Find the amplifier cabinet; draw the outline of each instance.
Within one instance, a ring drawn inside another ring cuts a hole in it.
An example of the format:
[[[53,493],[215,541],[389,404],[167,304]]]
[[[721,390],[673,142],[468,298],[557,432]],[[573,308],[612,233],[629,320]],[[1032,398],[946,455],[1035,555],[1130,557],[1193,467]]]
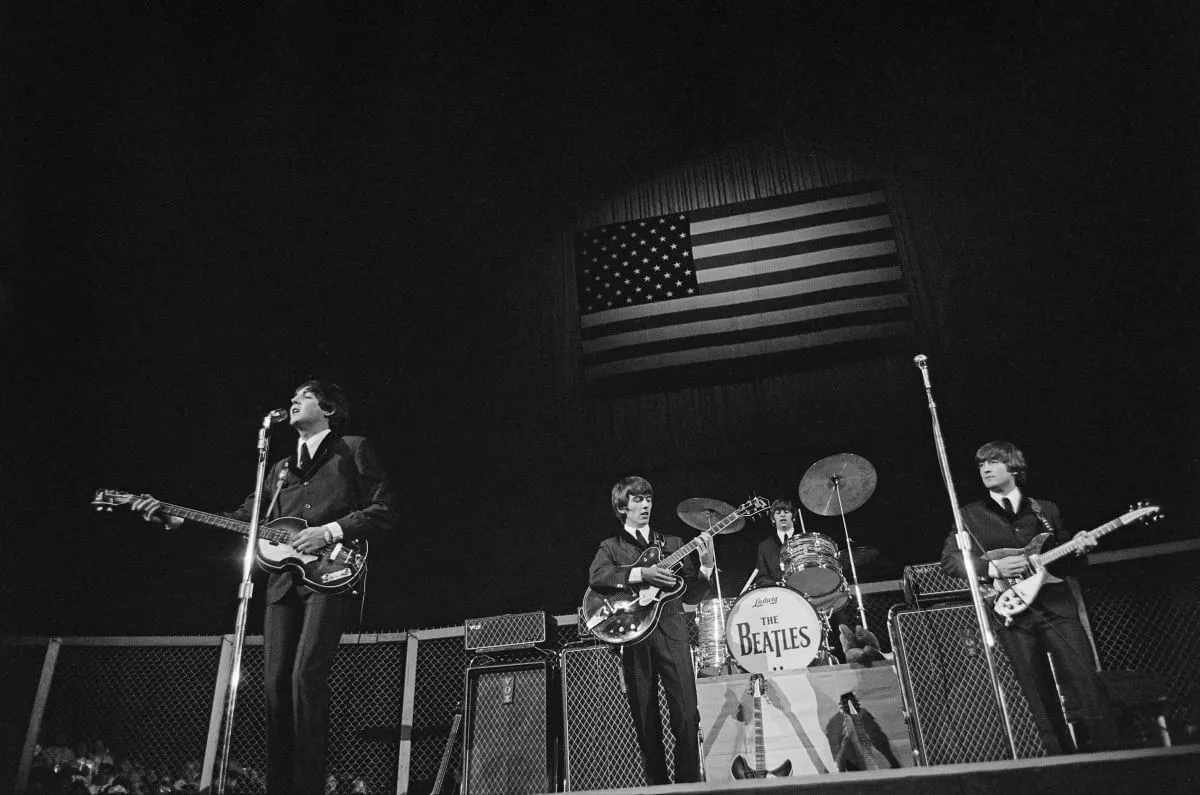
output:
[[[552,659],[484,665],[468,669],[465,676],[464,717],[463,776],[461,792],[465,795],[481,795],[553,792],[557,790],[560,741],[557,665]]]
[[[626,696],[622,688],[620,656],[605,644],[564,649],[561,654],[563,695],[564,757],[565,791],[647,787],[647,782]],[[674,770],[674,739],[671,732],[665,694],[660,684],[658,698],[668,770]]]
[[[969,602],[971,598],[967,580],[944,573],[940,562],[934,562],[904,567],[902,580],[905,600],[910,607],[928,607],[940,602]]]
[[[972,603],[915,610],[894,608],[888,618],[891,640],[916,760],[920,766],[1011,759],[1012,754],[988,673],[986,659]],[[1002,644],[997,643],[994,653],[996,667],[1008,708],[1019,759],[1047,755],[1031,711]]]
[[[469,619],[464,622],[464,648],[469,651],[490,651],[547,645],[553,637],[554,619],[545,611],[530,612]]]

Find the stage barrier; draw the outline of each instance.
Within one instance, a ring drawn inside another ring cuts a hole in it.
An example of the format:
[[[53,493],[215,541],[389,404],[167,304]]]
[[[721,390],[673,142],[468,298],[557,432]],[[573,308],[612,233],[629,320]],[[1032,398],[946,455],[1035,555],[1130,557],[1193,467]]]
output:
[[[193,759],[201,764],[205,782],[213,772],[232,636],[201,637],[5,638],[0,642],[0,669],[5,685],[0,735],[0,790],[25,781],[37,741],[62,736],[105,740],[118,754],[176,768]],[[462,625],[452,627],[344,636],[331,676],[333,699],[329,767],[340,776],[361,777],[371,793],[428,793],[437,774],[456,707],[462,699],[469,653],[464,649]],[[1092,554],[1093,567],[1081,583],[1103,669],[1157,672],[1168,685],[1168,721],[1173,729],[1200,721],[1200,583],[1194,574],[1200,559],[1200,540]],[[264,700],[261,637],[247,638],[231,754],[246,772],[242,791],[253,791],[264,762]],[[887,621],[889,608],[904,601],[900,581],[863,584],[867,623],[890,652]],[[557,649],[587,648],[578,636],[576,614],[557,616]],[[452,751],[444,792],[454,792],[461,777],[462,733]],[[577,753],[569,766],[592,787],[605,786]],[[618,690],[608,689],[609,698],[620,698]]]

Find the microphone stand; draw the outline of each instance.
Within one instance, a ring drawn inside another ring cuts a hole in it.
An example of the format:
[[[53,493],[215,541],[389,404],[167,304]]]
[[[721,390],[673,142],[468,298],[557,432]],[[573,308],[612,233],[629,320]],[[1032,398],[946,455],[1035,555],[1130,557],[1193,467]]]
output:
[[[1001,715],[1012,758],[1017,759],[1018,755],[1005,695],[998,676],[994,656],[995,638],[978,585],[979,581],[971,551],[971,536],[965,528],[951,474],[932,390],[927,358],[924,354],[914,357],[914,363],[921,372],[930,412],[936,452],[949,497],[956,530],[957,545],[961,552],[969,583],[968,590],[971,595],[981,636],[988,673]]]
[[[258,434],[257,446],[258,454],[256,483],[253,504],[243,562],[243,576],[238,591],[239,604],[235,624],[231,671],[227,686],[223,722],[216,791],[220,795],[225,793],[234,721],[249,605],[253,592],[252,576],[258,537],[260,512],[263,495],[269,449],[268,431],[276,420],[274,411],[263,418]]]

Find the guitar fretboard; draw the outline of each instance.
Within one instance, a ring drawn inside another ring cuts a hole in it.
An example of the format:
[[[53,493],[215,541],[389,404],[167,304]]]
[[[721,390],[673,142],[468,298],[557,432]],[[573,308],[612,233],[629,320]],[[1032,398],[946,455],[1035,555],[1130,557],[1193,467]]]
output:
[[[248,536],[250,529],[249,523],[216,514],[200,511],[166,503],[162,503],[161,511],[169,515],[218,527],[228,530],[243,536]],[[290,534],[286,529],[274,528],[264,524],[259,525],[259,537],[264,540],[278,542],[289,542]]]
[[[1086,535],[1092,538],[1098,538],[1138,519],[1152,511],[1140,510],[1128,513],[1090,531]],[[1084,547],[1081,539],[1077,538],[1056,547],[1050,551],[1039,556],[1042,565],[1049,565],[1060,558],[1078,551]]]
[[[761,699],[761,695],[756,687],[754,695],[755,746],[756,764],[756,769],[760,777],[765,777],[766,767],[765,747],[763,737]]]
[[[686,557],[698,548],[700,538],[706,535],[711,536],[718,534],[735,521],[742,517],[741,508],[739,508],[712,527],[702,530],[700,535],[682,546],[675,552],[665,558],[660,562],[660,566],[673,569],[679,566]]]

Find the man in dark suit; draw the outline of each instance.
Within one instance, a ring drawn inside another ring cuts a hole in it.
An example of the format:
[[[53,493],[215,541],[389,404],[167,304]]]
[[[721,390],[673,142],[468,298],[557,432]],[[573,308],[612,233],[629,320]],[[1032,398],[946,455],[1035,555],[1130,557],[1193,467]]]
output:
[[[648,783],[653,785],[669,783],[658,702],[658,683],[661,679],[667,698],[672,732],[674,736],[675,783],[700,781],[701,766],[698,742],[699,720],[695,682],[687,628],[679,599],[663,603],[658,626],[638,643],[621,647],[623,676]],[[611,490],[611,506],[624,529],[601,542],[590,568],[590,587],[606,594],[624,588],[654,587],[673,588],[678,581],[670,569],[656,565],[640,567],[634,565],[649,545],[660,545],[663,558],[675,552],[684,544],[679,536],[663,534],[648,528],[654,492],[648,480],[634,476],[619,480]],[[688,556],[678,573],[686,584],[683,600],[694,604],[706,595],[715,561],[710,536],[701,536],[699,552],[700,568],[698,572]]]
[[[271,574],[267,583],[264,637],[267,713],[267,791],[281,795],[319,794],[324,792],[330,695],[328,677],[344,626],[347,594],[321,594],[307,588],[292,571]],[[298,552],[311,554],[335,542],[357,540],[394,527],[394,498],[387,475],[364,436],[340,436],[337,432],[350,417],[349,401],[336,385],[311,379],[297,388],[290,402],[290,424],[300,434],[295,455],[275,463],[264,485],[264,503],[273,499],[274,506],[264,521],[286,515],[303,519],[311,526],[297,534],[292,545]],[[183,520],[156,515],[161,503],[146,494],[132,508],[176,528]],[[249,522],[255,497],[252,492],[240,508],[228,515]]]
[[[773,586],[782,584],[783,578],[781,555],[784,547],[795,532],[794,524],[795,510],[792,502],[788,500],[778,499],[771,504],[770,514],[775,533],[760,542],[757,550],[755,587]]]
[[[1009,655],[1048,753],[1056,754],[1073,747],[1082,750],[1101,750],[1116,747],[1117,735],[1110,707],[1096,672],[1092,645],[1079,619],[1078,607],[1068,582],[1045,584],[1033,604],[1006,627],[997,622],[998,636]],[[997,441],[981,446],[975,454],[979,472],[989,497],[960,507],[965,527],[970,531],[975,570],[983,583],[998,578],[1021,578],[1027,575],[1028,558],[1020,553],[985,562],[981,553],[993,550],[1024,548],[1038,533],[1051,532],[1044,550],[1071,540],[1055,503],[1027,497],[1022,491],[1028,469],[1022,452],[1008,441]],[[944,543],[942,565],[947,573],[964,579],[968,575],[953,530]],[[1054,564],[1052,573],[1058,577],[1074,575],[1087,565],[1082,553],[1097,542],[1081,531],[1081,553]],[[1062,709],[1047,654],[1052,658],[1062,696]],[[1070,721],[1077,733],[1074,744],[1065,721]]]

